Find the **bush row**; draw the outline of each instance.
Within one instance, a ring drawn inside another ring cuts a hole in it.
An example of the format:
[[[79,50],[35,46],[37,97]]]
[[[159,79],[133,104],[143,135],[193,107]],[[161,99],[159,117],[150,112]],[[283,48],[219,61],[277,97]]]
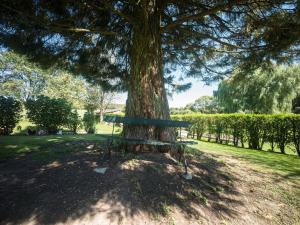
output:
[[[213,140],[218,143],[227,144],[231,143],[235,146],[245,147],[246,142],[249,148],[261,150],[266,142],[270,143],[272,152],[276,146],[280,149],[281,153],[285,153],[286,146],[290,144],[300,157],[300,115],[292,114],[273,114],[269,115],[259,114],[186,114],[184,115],[173,115],[171,119],[188,121],[192,123],[192,125],[189,129],[189,135],[193,138],[199,139],[199,140],[205,136],[209,141]]]

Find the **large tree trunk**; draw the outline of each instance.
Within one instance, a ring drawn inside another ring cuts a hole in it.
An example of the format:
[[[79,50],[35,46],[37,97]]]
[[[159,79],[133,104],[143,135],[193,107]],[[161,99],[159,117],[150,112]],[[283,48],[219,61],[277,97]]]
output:
[[[129,117],[149,118],[166,119],[170,119],[169,108],[164,85],[163,72],[163,65],[161,45],[160,24],[160,11],[159,6],[156,0],[141,0],[136,10],[135,21],[133,28],[133,39],[130,54],[131,72],[128,87],[128,98],[126,104],[126,116]],[[151,126],[124,126],[124,134],[126,138],[131,138],[151,140],[155,140],[170,141],[174,140],[174,134],[170,128],[162,128]],[[146,148],[146,146],[132,146],[136,151],[141,150]]]

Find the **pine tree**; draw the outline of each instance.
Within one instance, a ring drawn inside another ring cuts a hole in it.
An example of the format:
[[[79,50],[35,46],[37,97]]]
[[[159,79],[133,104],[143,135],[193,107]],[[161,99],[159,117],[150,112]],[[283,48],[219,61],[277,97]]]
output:
[[[128,91],[128,97],[126,105],[126,116],[152,118],[169,119],[169,109],[166,95],[165,84],[172,81],[172,69],[179,68],[185,71],[187,76],[198,76],[207,81],[218,79],[227,74],[237,63],[248,69],[258,65],[267,64],[272,60],[285,62],[299,56],[300,20],[299,1],[267,0],[217,0],[213,1],[201,0],[197,1],[193,0],[107,0],[103,1],[85,0],[81,1],[61,0],[46,1],[42,0],[2,0],[0,4],[0,42],[6,47],[27,55],[34,61],[39,63],[46,67],[54,65],[63,67],[77,74],[83,75],[89,79],[107,88],[119,87]],[[126,137],[168,140],[175,138],[170,131],[153,127],[127,127],[124,132]]]

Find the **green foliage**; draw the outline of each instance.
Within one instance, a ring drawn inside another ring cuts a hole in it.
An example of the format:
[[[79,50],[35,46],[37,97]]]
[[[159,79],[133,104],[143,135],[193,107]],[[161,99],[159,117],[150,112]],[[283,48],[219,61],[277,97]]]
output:
[[[113,92],[106,91],[99,85],[86,85],[87,94],[85,98],[85,108],[92,111],[99,110],[99,118],[102,122],[105,111],[110,107],[113,100],[115,96],[115,93]]]
[[[221,111],[216,98],[212,96],[203,96],[199,98],[192,103],[187,105],[185,108],[189,109],[194,112],[209,113],[217,113]]]
[[[220,78],[229,70],[231,65],[243,63],[245,68],[274,61],[286,62],[298,57],[297,47],[299,42],[299,35],[295,30],[299,25],[298,17],[299,7],[297,0],[288,2],[283,0],[262,2],[252,1],[242,4],[238,1],[219,0],[215,1],[196,1],[192,0],[164,1],[163,2],[150,0],[142,2],[120,0],[116,1],[79,2],[74,5],[73,1],[65,0],[59,2],[51,1],[46,4],[42,1],[27,0],[25,4],[20,4],[16,1],[4,1],[1,12],[1,43],[5,46],[29,55],[33,59],[46,66],[57,64],[84,75],[104,86],[114,86],[118,84],[124,87],[131,65],[127,65],[138,55],[133,54],[131,50],[139,46],[134,35],[148,35],[137,28],[151,29],[154,35],[157,31],[158,36],[146,37],[152,42],[158,41],[161,46],[161,54],[166,65],[166,71],[172,71],[177,66],[181,68],[190,76],[198,76],[207,81]],[[172,77],[166,72],[166,81],[168,84]]]
[[[300,123],[299,116],[295,116],[297,115],[290,117],[291,131],[292,141],[299,156],[300,156]]]
[[[96,121],[97,123],[96,117],[94,113],[94,111],[90,110],[86,111],[83,117],[83,123],[85,130],[88,134],[94,134],[96,129]]]
[[[7,135],[11,133],[18,122],[20,118],[21,109],[21,105],[20,102],[11,97],[6,97],[0,96],[0,135]]]
[[[229,113],[242,111],[252,113],[283,113],[290,112],[298,106],[297,96],[300,92],[300,66],[296,65],[286,67],[272,66],[267,70],[261,69],[248,73],[238,70],[229,78],[220,83],[218,90],[214,93],[221,107],[224,111]]]
[[[182,114],[188,114],[193,113],[193,111],[189,109],[185,108],[181,108],[179,107],[177,108],[173,107],[175,108],[170,108],[170,113],[171,115]]]
[[[87,95],[87,83],[83,78],[77,77],[76,77],[70,73],[68,73],[64,71],[56,71],[51,73],[47,74],[47,78],[45,84],[45,86],[42,91],[42,94],[51,98],[60,98],[64,99],[70,103],[71,103],[74,108],[79,109],[83,109],[85,104],[85,100]]]
[[[46,77],[48,73],[47,71],[43,70],[37,65],[31,62],[30,63],[26,56],[22,56],[12,51],[0,53],[0,84],[1,82],[0,90],[0,94],[13,97],[17,99],[22,102],[24,102],[29,99],[35,98],[40,95],[42,91],[45,86]]]
[[[27,116],[29,120],[39,126],[43,129],[46,129],[48,133],[53,134],[57,132],[59,127],[68,124],[70,113],[71,115],[71,104],[66,101],[67,100],[61,99],[54,99],[44,96],[40,96],[35,100],[28,100],[25,105],[27,110]]]
[[[80,128],[82,123],[81,119],[76,109],[74,112],[71,112],[68,118],[67,127],[72,130],[76,135],[78,128]]]
[[[84,78],[75,76],[71,73],[66,72],[65,70],[51,69],[45,70],[33,63],[26,57],[11,51],[0,53],[0,94],[14,97],[22,102],[25,102],[30,99],[36,99],[40,94],[52,98],[63,98],[70,102],[75,109],[83,109],[86,105],[90,105],[95,109],[102,111],[109,107],[114,96],[114,93],[106,92],[98,85],[90,85]]]
[[[168,110],[161,110],[166,108],[166,98],[156,97],[165,95],[164,82],[170,85],[174,79],[170,73],[178,68],[185,72],[183,76],[190,77],[197,76],[202,79],[209,82],[223,77],[237,65],[242,64],[244,69],[251,69],[274,61],[281,62],[288,62],[298,58],[300,54],[299,47],[300,36],[298,31],[299,23],[299,1],[231,1],[225,0],[211,1],[177,0],[156,1],[152,0],[136,1],[121,0],[117,1],[79,1],[75,3],[69,0],[55,1],[44,1],[28,0],[23,4],[13,0],[1,2],[0,12],[0,44],[8,49],[14,49],[20,53],[28,55],[32,61],[36,61],[45,67],[56,66],[67,69],[77,74],[82,75],[106,88],[112,88],[129,89],[129,93],[138,93],[142,96],[134,99],[137,104],[132,109],[132,115],[143,116],[147,115],[143,107],[147,105],[147,111],[154,111],[150,114],[168,117]],[[144,81],[147,85],[141,91],[134,92]],[[268,100],[263,102],[264,109],[268,109]],[[187,88],[190,84],[186,84],[178,89]],[[263,109],[259,105],[258,110]],[[150,102],[146,104],[145,99]]]
[[[275,114],[271,115],[259,114],[188,114],[184,115],[173,115],[172,118],[178,120],[190,121],[192,125],[189,129],[189,134],[194,138],[197,133],[197,139],[201,139],[205,133],[209,142],[213,139],[218,143],[224,143],[229,144],[230,142],[234,145],[244,147],[247,140],[249,148],[254,149],[261,150],[266,142],[270,143],[272,152],[274,149],[274,145],[278,146],[282,154],[285,153],[286,148],[288,145],[292,146],[294,151],[300,156],[300,115],[292,114]]]

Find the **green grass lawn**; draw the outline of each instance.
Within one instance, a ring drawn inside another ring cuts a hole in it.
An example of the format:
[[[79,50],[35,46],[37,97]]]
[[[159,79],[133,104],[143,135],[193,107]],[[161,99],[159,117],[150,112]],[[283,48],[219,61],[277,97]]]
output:
[[[288,144],[285,149],[285,154],[292,155],[297,155],[296,151],[295,150],[292,146]],[[263,151],[271,151],[271,144],[267,142],[265,142],[263,146]],[[274,152],[276,153],[280,153],[280,150],[278,146],[276,144],[274,147]],[[244,144],[244,148],[247,149],[248,149],[249,145],[248,146],[247,140]],[[202,137],[202,141],[208,142],[208,138],[204,137]],[[231,141],[228,146],[233,146],[233,144]],[[213,138],[210,143],[214,143],[215,141]],[[225,145],[224,143],[223,147]],[[241,147],[240,145],[239,147]]]
[[[192,146],[187,151],[188,154],[193,154],[198,151],[207,152],[214,154],[220,155],[224,154],[233,156],[242,160],[245,160],[264,169],[270,169],[290,174],[288,176],[300,176],[300,157],[289,155],[284,155],[277,153],[247,149],[213,143],[203,141],[199,141],[198,145]],[[59,149],[53,149],[53,143],[61,143],[73,141],[93,141],[100,142],[105,140],[105,136],[96,134],[81,135],[64,135],[60,136],[56,135],[44,136],[10,136],[0,137],[0,160],[6,159],[11,157],[15,157],[21,154],[32,152],[36,154],[57,153],[61,154],[65,151],[67,152],[73,150],[64,146]],[[111,132],[111,127],[107,126],[102,126],[103,134],[107,134]]]
[[[196,150],[197,151],[207,152],[219,155],[225,154],[226,155],[231,155],[242,160],[245,160],[257,166],[262,169],[270,169],[279,172],[283,172],[289,174],[289,176],[300,176],[300,157],[293,155],[287,155],[265,151],[255,150],[242,148],[238,148],[233,146],[219,144],[208,142],[203,141],[199,141],[197,146],[192,146],[186,151],[190,154],[194,154]]]

